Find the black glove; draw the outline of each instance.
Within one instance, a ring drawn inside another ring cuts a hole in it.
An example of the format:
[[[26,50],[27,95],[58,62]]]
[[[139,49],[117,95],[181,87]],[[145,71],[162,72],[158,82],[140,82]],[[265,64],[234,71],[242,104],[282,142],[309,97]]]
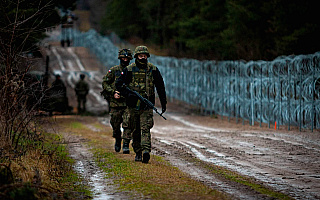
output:
[[[166,110],[166,104],[162,104],[162,113],[160,114],[163,114]]]

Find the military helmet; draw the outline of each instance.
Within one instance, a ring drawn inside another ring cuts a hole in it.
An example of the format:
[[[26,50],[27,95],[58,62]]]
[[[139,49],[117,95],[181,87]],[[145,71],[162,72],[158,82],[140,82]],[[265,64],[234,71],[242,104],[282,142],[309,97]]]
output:
[[[118,55],[118,59],[127,57],[128,58],[131,60],[132,58],[132,51],[129,49],[121,49],[120,51],[119,49]]]
[[[135,50],[134,58],[135,57],[136,58],[138,54],[146,54],[148,58],[149,56],[150,58],[150,55],[147,47],[145,46],[137,46]]]

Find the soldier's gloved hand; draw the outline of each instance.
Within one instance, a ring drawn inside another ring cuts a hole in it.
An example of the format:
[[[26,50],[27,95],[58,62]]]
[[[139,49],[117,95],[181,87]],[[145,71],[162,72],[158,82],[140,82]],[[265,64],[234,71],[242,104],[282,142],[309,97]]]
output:
[[[166,104],[163,104],[162,107],[162,113],[160,114],[163,114],[166,110]]]

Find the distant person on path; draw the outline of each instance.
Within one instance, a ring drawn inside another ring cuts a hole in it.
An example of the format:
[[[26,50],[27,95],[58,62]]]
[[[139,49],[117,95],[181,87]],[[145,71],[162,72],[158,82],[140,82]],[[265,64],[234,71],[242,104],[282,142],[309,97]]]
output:
[[[88,83],[83,79],[85,79],[85,75],[84,74],[80,74],[80,80],[76,83],[75,87],[75,91],[77,96],[78,106],[78,113],[82,113],[86,112],[86,97],[89,91],[89,87]]]
[[[61,81],[61,76],[58,74],[56,74],[55,77],[56,78],[54,82],[53,81],[49,90],[49,95],[50,101],[47,106],[48,106],[51,117],[53,111],[63,112],[67,111],[68,106],[67,91],[66,87],[62,80]]]
[[[121,49],[118,53],[118,58],[120,61],[120,65],[113,66],[107,73],[103,78],[102,86],[104,90],[101,92],[105,99],[109,102],[110,110],[110,123],[113,129],[113,136],[115,139],[115,151],[118,152],[121,150],[121,145],[122,137],[124,141],[123,144],[123,154],[130,154],[129,147],[129,143],[132,138],[131,134],[127,134],[127,132],[122,135],[121,128],[121,123],[123,127],[128,126],[127,122],[128,123],[126,115],[126,105],[125,98],[121,95],[119,91],[116,90],[115,83],[116,79],[120,76],[124,68],[127,67],[132,59],[132,51],[129,49]]]
[[[129,124],[130,126],[125,128],[123,132],[128,132],[133,134],[133,149],[136,154],[135,161],[141,161],[144,163],[148,163],[150,159],[151,145],[151,136],[150,129],[154,126],[153,115],[153,109],[151,109],[142,102],[134,95],[133,95],[125,88],[127,87],[132,90],[136,91],[143,97],[147,99],[154,104],[155,102],[155,88],[156,88],[162,107],[162,113],[166,112],[166,95],[164,82],[160,72],[156,66],[148,62],[147,58],[150,57],[148,49],[145,45],[136,47],[134,56],[135,62],[126,67],[123,71],[122,75],[116,80],[116,87],[120,94],[125,96],[128,109]],[[140,142],[136,142],[140,139]]]

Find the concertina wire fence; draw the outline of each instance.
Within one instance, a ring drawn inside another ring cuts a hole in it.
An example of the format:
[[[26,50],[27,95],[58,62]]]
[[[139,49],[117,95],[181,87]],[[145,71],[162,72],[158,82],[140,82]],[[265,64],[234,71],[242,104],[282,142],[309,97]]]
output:
[[[274,124],[281,125],[286,125],[290,131],[290,126],[298,126],[301,132],[301,128],[314,130],[320,128],[320,52],[316,52],[315,54],[303,55],[281,56],[272,61],[216,61],[212,60],[200,61],[193,59],[180,59],[172,57],[166,57],[151,55],[149,61],[157,66],[162,74],[165,82],[168,97],[179,100],[198,107],[206,114],[225,116],[230,120],[231,117],[235,118],[237,122],[242,120],[243,125],[247,120],[251,126],[256,122],[260,124],[265,123],[269,126]],[[72,38],[74,46],[82,46],[90,49],[91,52],[97,56],[106,68],[101,70],[104,73],[112,66],[119,64],[117,57],[118,49],[108,37],[99,35],[94,29],[87,32],[80,32],[74,29],[64,30],[64,34],[59,37],[64,38],[68,37]]]

